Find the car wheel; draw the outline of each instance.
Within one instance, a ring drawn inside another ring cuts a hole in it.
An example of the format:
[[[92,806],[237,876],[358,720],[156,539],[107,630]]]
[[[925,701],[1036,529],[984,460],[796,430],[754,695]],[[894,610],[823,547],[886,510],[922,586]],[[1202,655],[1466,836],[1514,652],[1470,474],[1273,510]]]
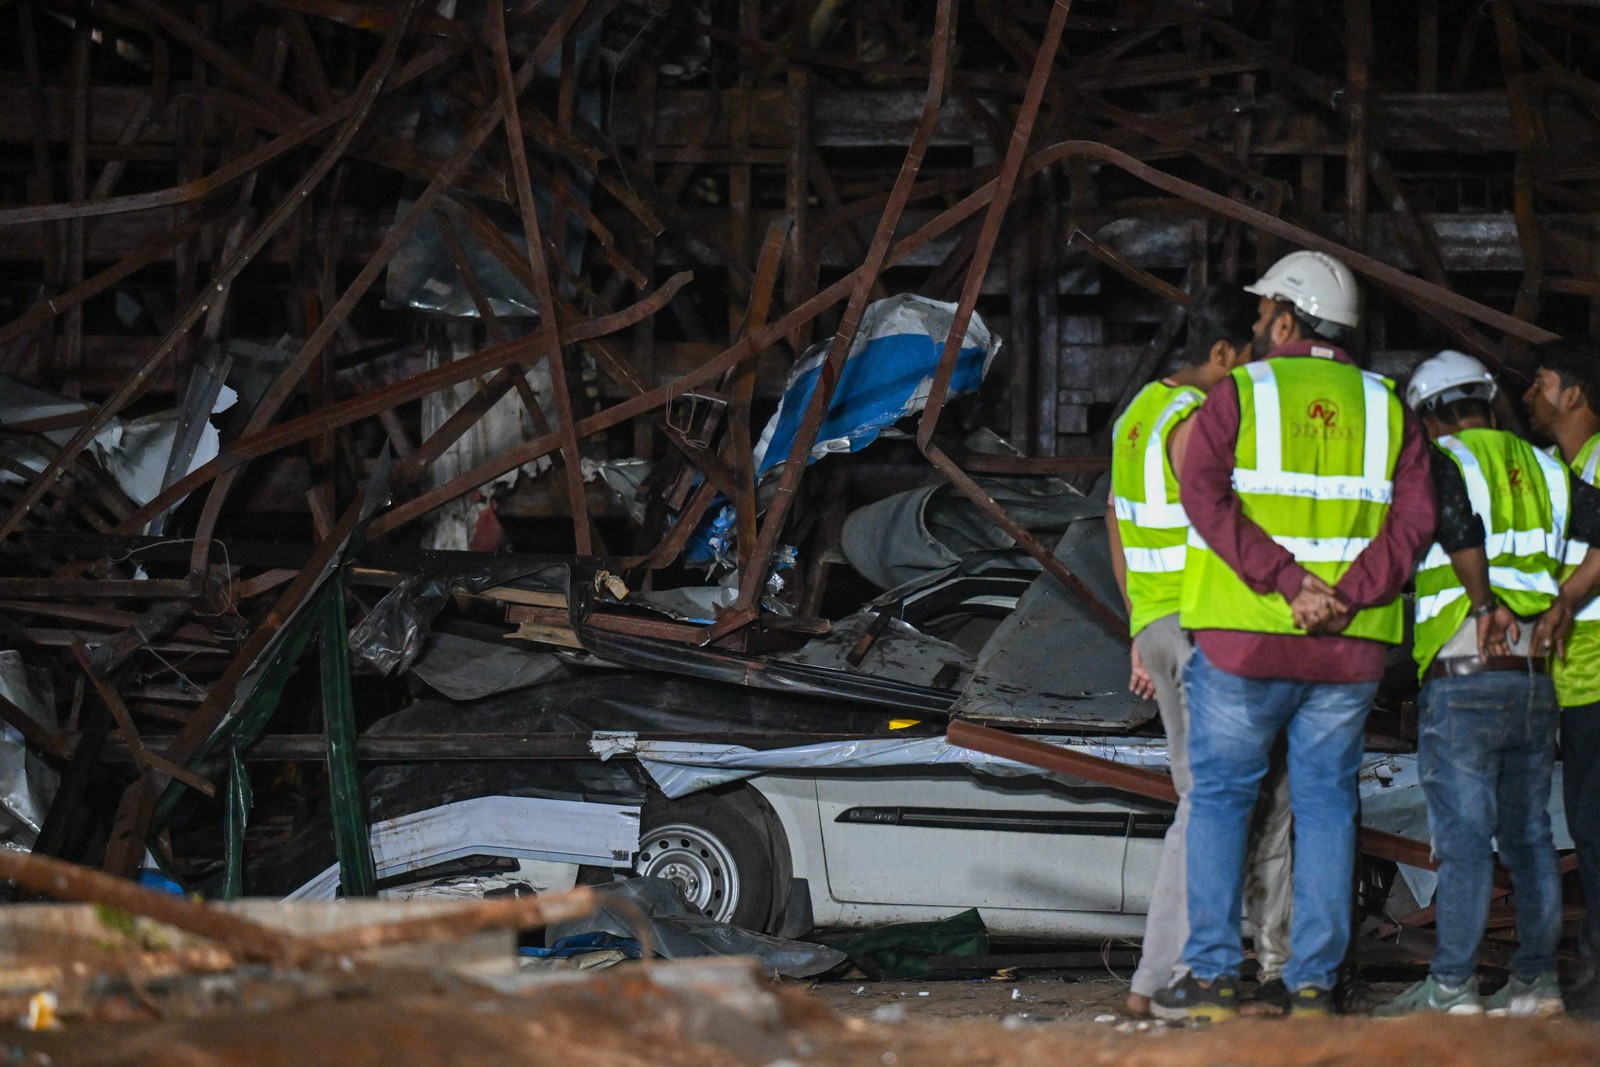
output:
[[[656,796],[646,803],[641,816],[640,845],[634,868],[635,875],[662,878],[676,885],[691,906],[709,918],[756,931],[766,931],[770,921],[775,890],[771,837],[764,822],[747,817],[729,796],[696,796],[674,801]]]

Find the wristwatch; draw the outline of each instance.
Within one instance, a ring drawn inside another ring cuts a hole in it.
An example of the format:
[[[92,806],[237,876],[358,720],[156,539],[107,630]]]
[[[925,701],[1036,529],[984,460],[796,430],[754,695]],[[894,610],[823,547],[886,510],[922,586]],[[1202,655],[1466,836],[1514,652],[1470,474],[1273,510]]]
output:
[[[1500,601],[1498,597],[1492,596],[1481,604],[1474,606],[1471,611],[1472,618],[1480,618],[1492,614],[1500,605]]]

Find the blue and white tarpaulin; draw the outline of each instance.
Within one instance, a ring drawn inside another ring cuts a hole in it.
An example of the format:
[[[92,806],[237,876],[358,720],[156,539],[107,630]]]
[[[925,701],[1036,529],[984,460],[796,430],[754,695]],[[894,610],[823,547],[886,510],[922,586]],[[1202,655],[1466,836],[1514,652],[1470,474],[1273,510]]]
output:
[[[874,302],[865,311],[807,461],[812,462],[829,453],[859,451],[873,442],[884,427],[925,407],[944,343],[952,325],[956,306],[909,293]],[[819,377],[829,342],[820,342],[809,350],[790,372],[780,404],[753,450],[757,476],[782,463],[790,452]],[[950,397],[976,391],[1001,345],[976,313],[969,322],[950,385]]]

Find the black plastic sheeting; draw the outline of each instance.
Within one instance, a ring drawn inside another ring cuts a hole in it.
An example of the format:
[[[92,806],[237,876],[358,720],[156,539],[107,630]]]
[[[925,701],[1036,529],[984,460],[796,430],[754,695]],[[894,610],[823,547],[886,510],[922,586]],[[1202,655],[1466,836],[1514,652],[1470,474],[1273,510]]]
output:
[[[350,650],[384,675],[406,670],[422,651],[432,623],[455,591],[479,592],[540,571],[559,573],[565,578],[565,565],[533,565],[513,559],[503,560],[486,557],[468,566],[433,569],[411,574],[391,589],[349,633]]]

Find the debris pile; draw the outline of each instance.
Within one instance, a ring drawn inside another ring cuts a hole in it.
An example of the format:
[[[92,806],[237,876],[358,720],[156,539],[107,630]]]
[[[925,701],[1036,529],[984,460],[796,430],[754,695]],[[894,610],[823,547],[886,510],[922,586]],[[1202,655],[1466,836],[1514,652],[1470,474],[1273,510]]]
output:
[[[957,30],[954,0],[900,18],[830,5],[743,5],[734,29],[708,4],[479,5],[248,0],[213,8],[134,0],[77,12],[34,1],[17,6],[19,76],[0,138],[31,149],[32,169],[0,184],[0,433],[0,845],[205,892],[367,896],[479,855],[513,865],[496,884],[562,891],[587,867],[676,877],[696,910],[778,932],[807,928],[788,887],[734,915],[716,866],[642,857],[649,796],[679,799],[775,768],[968,765],[1015,774],[1040,765],[1158,802],[1169,797],[1143,704],[1123,693],[1125,625],[1100,540],[1097,430],[1174,351],[1189,287],[1287,244],[1335,253],[1383,293],[1384,312],[1490,358],[1552,335],[1529,323],[1542,294],[1594,294],[1585,258],[1537,220],[1527,166],[1545,150],[1528,109],[1547,108],[1558,132],[1590,122],[1555,87],[1593,95],[1562,13],[1506,4],[1491,19],[1506,54],[1525,36],[1543,74],[1508,69],[1492,106],[1469,70],[1484,17],[1460,25],[1462,69],[1441,86],[1438,11],[1415,82],[1462,122],[1450,124],[1369,92],[1372,37],[1333,64],[1226,5],[1156,4],[1136,33],[1121,17],[977,7],[976,25]],[[1396,156],[1415,144],[1446,155],[1516,145],[1518,194],[1504,249],[1429,222]],[[1344,216],[1324,210],[1320,173],[1332,143],[1388,205],[1369,228],[1366,182],[1351,182]],[[1422,868],[1424,844],[1369,826],[1370,854]],[[1587,195],[1581,168],[1545,171],[1536,197],[1563,204]],[[1523,272],[1513,318],[1490,303],[1513,251]],[[1072,735],[1043,754],[993,726]],[[572,797],[599,797],[616,809],[574,830]],[[1303,210],[1273,160],[1301,156]],[[539,840],[494,838],[511,825],[538,828]],[[1173,89],[1200,92],[1191,109],[1170,110]],[[556,783],[535,797],[522,763]],[[1062,320],[1063,297],[1095,309]]]

